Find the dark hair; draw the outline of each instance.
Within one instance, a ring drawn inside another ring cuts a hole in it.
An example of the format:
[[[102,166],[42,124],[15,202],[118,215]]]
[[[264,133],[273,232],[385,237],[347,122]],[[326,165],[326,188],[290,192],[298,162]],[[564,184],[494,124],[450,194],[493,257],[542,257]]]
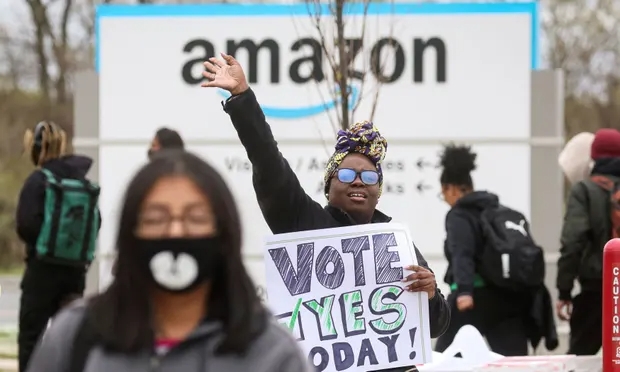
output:
[[[154,340],[151,315],[148,278],[141,271],[136,269],[140,265],[137,250],[133,249],[135,242],[134,232],[136,228],[140,207],[145,197],[156,182],[163,177],[174,175],[188,176],[209,197],[222,241],[223,270],[218,271],[213,279],[209,299],[209,319],[221,320],[225,335],[217,353],[245,352],[251,341],[265,328],[267,317],[253,283],[243,265],[241,251],[242,238],[240,218],[232,194],[220,174],[211,166],[195,155],[179,150],[163,150],[153,157],[152,161],[141,168],[130,182],[125,194],[120,217],[116,246],[118,251],[116,276],[107,290],[91,300],[89,304],[88,319],[96,329],[104,346],[122,352],[135,352],[152,347]]]
[[[441,185],[453,185],[458,186],[468,191],[473,189],[473,182],[470,173],[477,168],[475,162],[477,154],[472,152],[470,146],[458,146],[454,144],[449,144],[444,147],[443,151],[440,155],[440,165],[443,169],[440,178]]]
[[[155,135],[160,145],[160,149],[184,149],[184,142],[180,135],[177,131],[164,127],[159,129],[158,129]]]

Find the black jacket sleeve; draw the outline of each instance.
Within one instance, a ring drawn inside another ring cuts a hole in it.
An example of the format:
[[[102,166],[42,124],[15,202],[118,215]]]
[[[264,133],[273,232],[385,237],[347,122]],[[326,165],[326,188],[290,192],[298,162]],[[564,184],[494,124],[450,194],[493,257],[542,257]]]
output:
[[[450,309],[446,300],[438,287],[436,285],[435,294],[429,301],[430,334],[432,338],[436,338],[442,335],[448,327],[450,322]],[[426,268],[432,272],[427,262],[414,244],[415,251],[418,265]]]
[[[561,235],[561,240],[560,257],[558,261],[558,269],[556,285],[559,291],[559,296],[561,300],[570,300],[574,282],[577,276],[582,256],[584,252],[587,248],[590,229],[590,221],[586,187],[582,183],[577,183],[571,189],[566,207],[565,215]]]
[[[248,88],[246,92],[228,99],[224,105],[224,109],[230,116],[242,144],[253,167],[253,183],[260,208],[269,227],[274,234],[325,227],[312,222],[331,218],[323,207],[306,194],[294,172],[279,150],[270,128],[252,90]]]
[[[36,243],[43,223],[44,211],[45,189],[45,179],[43,173],[38,170],[30,175],[26,180],[20,192],[16,213],[16,231],[21,240],[25,242],[28,246],[33,247]]]
[[[457,285],[456,295],[471,295],[473,292],[475,273],[476,236],[475,229],[470,219],[457,209],[453,209],[446,215],[446,239],[448,252],[450,253],[450,266],[454,281]]]

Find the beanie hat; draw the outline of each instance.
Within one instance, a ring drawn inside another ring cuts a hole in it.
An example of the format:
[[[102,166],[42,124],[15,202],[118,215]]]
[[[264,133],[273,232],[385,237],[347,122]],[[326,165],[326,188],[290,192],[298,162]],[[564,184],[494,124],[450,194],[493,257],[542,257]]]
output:
[[[359,153],[368,157],[376,167],[379,175],[379,196],[381,194],[383,178],[381,164],[386,155],[387,147],[387,143],[386,138],[382,137],[378,129],[369,121],[363,121],[355,124],[347,130],[340,130],[337,135],[337,139],[334,153],[329,159],[324,173],[325,195],[328,196],[329,187],[331,178],[346,156],[350,153]]]
[[[558,162],[564,174],[571,184],[574,184],[581,181],[591,173],[592,161],[590,154],[595,135],[589,132],[581,132],[570,139],[566,144],[559,155]]]
[[[591,159],[596,160],[601,158],[620,157],[620,133],[618,130],[610,128],[604,128],[597,131],[591,146]]]

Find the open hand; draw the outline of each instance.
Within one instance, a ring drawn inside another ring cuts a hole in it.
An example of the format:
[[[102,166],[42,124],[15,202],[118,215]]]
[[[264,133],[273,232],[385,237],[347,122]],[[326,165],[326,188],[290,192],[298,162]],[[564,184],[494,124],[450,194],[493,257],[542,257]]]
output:
[[[243,69],[235,58],[229,55],[222,53],[221,55],[224,60],[213,57],[203,63],[207,71],[203,72],[203,75],[208,81],[200,85],[203,87],[215,87],[227,90],[234,96],[242,93],[249,88]]]
[[[414,281],[410,284],[405,288],[409,291],[414,292],[427,292],[429,300],[433,298],[435,294],[436,286],[435,276],[433,272],[426,268],[418,265],[411,265],[404,269],[414,271],[414,273],[410,274],[401,281],[406,282]]]

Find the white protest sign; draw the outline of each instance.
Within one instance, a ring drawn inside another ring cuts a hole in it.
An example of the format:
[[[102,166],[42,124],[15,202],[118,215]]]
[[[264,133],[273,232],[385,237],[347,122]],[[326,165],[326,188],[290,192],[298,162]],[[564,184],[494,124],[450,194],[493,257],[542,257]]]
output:
[[[402,268],[417,262],[409,232],[405,225],[386,223],[317,230],[275,235],[267,238],[265,253],[265,268],[269,305],[277,319],[290,329],[308,355],[318,371],[366,371],[428,363],[432,357],[428,311],[428,294],[407,292],[401,279],[411,273]]]

